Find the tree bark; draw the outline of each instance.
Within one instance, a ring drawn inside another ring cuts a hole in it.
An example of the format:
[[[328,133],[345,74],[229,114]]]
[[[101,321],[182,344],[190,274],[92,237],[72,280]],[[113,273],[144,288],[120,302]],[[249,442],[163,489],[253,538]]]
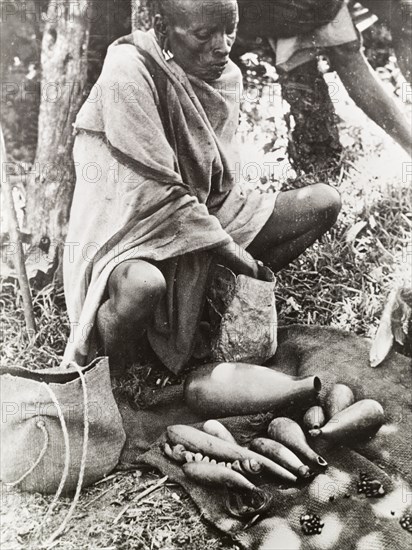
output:
[[[132,30],[134,31],[138,29],[143,30],[147,30],[151,28],[151,23],[153,15],[154,15],[153,11],[154,0],[131,0],[132,10]]]
[[[131,30],[131,0],[92,0],[95,7],[96,15],[93,19],[90,29],[90,36],[88,54],[87,84],[89,90],[94,85],[101,72],[108,46],[119,37],[130,34]]]
[[[49,4],[42,42],[41,62],[42,72],[38,138],[35,162],[27,184],[27,209],[28,225],[33,237],[33,244],[37,244],[42,239],[51,242],[49,253],[52,260],[61,253],[66,232],[75,179],[72,152],[74,138],[73,131],[73,123],[83,100],[87,74],[87,55],[91,20],[90,7],[85,0],[74,2],[67,0],[54,0]]]

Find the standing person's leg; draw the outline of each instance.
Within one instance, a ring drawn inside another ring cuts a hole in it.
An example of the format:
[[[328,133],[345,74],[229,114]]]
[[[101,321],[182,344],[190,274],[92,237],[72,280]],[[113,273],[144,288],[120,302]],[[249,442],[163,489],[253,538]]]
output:
[[[315,184],[304,188],[280,193],[277,199],[273,213],[265,225],[247,249],[255,258],[261,260],[275,272],[286,266],[300,255],[322,235],[332,227],[336,220],[341,207],[340,195],[335,189],[325,184]]]
[[[97,313],[97,331],[103,353],[109,356],[111,364],[116,367],[122,367],[129,360],[136,342],[144,333],[154,315],[155,308],[166,291],[166,282],[160,270],[152,264],[142,260],[127,260],[118,265],[111,273],[107,286],[108,298],[100,307]]]
[[[288,152],[294,168],[298,171],[302,170],[307,173],[316,172],[320,175],[317,180],[327,181],[331,170],[337,170],[340,163],[342,148],[340,141],[334,106],[331,100],[328,87],[322,75],[318,69],[318,63],[315,59],[298,66],[289,71],[278,70],[282,92],[282,96],[290,106],[290,113],[293,117],[294,124],[290,131]]]
[[[376,74],[357,45],[352,42],[329,49],[329,54],[333,67],[337,72],[349,94],[358,106],[376,123],[382,128],[400,145],[411,155],[412,151],[412,130],[410,122],[396,102],[387,92]]]

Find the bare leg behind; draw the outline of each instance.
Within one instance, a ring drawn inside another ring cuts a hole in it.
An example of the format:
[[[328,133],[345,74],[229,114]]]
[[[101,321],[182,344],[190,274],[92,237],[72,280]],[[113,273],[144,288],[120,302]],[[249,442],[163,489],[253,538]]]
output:
[[[156,306],[166,290],[166,284],[162,274],[158,268],[144,260],[127,260],[116,267],[111,274],[108,283],[108,298],[100,307],[97,314],[97,325],[98,335],[103,353],[109,356],[110,364],[115,370],[124,368],[133,358],[133,350],[138,339],[143,335],[153,316]]]
[[[265,225],[248,248],[253,257],[262,261],[274,271],[278,271],[287,265],[301,254],[310,246],[334,224],[340,211],[341,205],[339,193],[333,188],[325,184],[314,184],[301,189],[284,192],[279,194],[273,213]]]
[[[333,65],[349,94],[358,106],[377,124],[382,128],[410,155],[412,154],[412,132],[411,123],[393,98],[388,94],[377,76],[361,51],[355,49],[354,45],[350,43],[330,49],[330,57]]]

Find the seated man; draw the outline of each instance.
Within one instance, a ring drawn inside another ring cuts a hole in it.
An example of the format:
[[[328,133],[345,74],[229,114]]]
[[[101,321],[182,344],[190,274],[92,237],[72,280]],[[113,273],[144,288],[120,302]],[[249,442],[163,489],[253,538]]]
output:
[[[228,58],[235,38],[238,16],[236,0],[210,0],[206,4],[192,0],[161,0],[153,31],[134,33],[117,41],[109,48],[101,75],[77,117],[74,156],[77,176],[64,259],[65,290],[72,331],[64,359],[84,364],[98,353],[108,354],[113,366],[129,361],[135,341],[146,332],[152,348],[167,367],[177,374],[190,358],[204,300],[210,262],[223,263],[236,273],[258,278],[262,276],[261,261],[277,271],[292,261],[334,224],[340,208],[339,193],[330,186],[320,184],[278,194],[261,194],[236,180],[238,153],[235,135],[239,116],[238,93],[233,93],[241,84],[241,72]]]

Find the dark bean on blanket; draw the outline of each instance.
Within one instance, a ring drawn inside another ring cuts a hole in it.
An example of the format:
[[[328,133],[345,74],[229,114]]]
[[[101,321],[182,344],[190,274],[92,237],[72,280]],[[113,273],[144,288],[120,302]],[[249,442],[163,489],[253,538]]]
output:
[[[366,497],[371,498],[381,497],[385,495],[385,491],[382,483],[378,480],[369,478],[365,472],[361,472],[359,478],[360,476],[360,481],[358,481],[357,486],[357,492],[360,493],[365,494]]]
[[[324,524],[321,519],[317,514],[305,514],[300,517],[301,528],[303,532],[308,535],[321,534]]]
[[[399,522],[402,528],[409,532],[410,533],[412,533],[412,514],[408,513],[409,514],[406,514],[401,518]]]

